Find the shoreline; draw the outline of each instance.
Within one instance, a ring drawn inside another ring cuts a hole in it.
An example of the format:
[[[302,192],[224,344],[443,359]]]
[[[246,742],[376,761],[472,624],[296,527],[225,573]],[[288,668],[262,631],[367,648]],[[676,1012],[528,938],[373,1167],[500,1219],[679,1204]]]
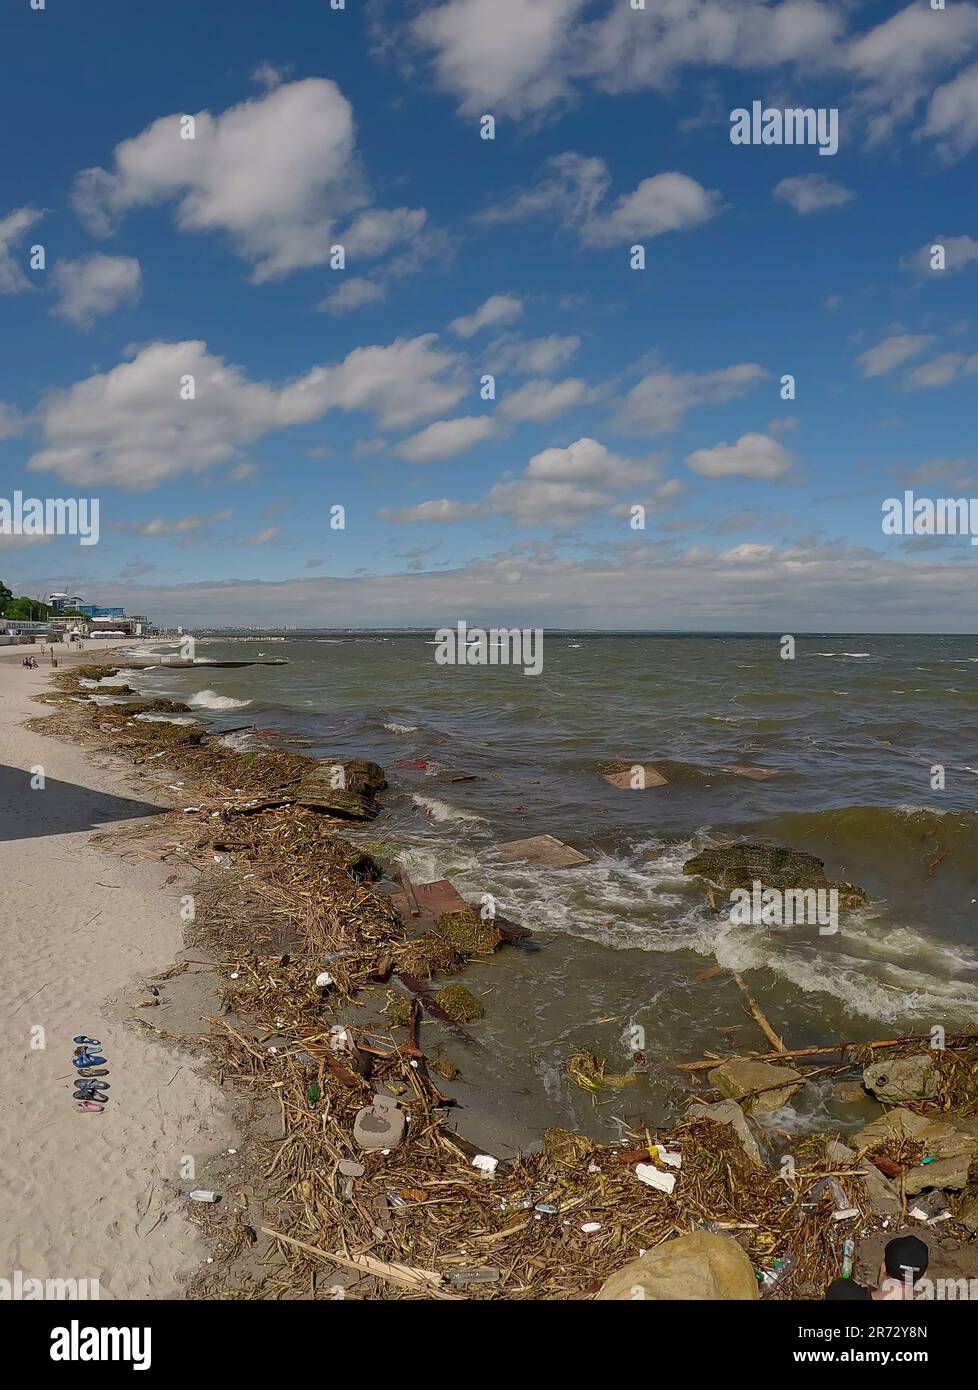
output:
[[[470,1166],[475,1147],[450,1135],[429,1037],[445,1031],[429,1021],[419,1046],[418,1026],[426,1006],[411,1005],[407,1039],[377,1011],[395,959],[410,941],[386,899],[353,864],[371,859],[342,836],[343,825],[298,808],[273,785],[292,782],[312,759],[277,751],[244,755],[201,742],[178,725],[134,724],[114,706],[86,722],[92,708],[62,695],[60,716],[90,739],[96,726],[139,746],[137,761],[158,766],[200,805],[188,823],[186,807],[168,808],[186,829],[179,842],[196,868],[227,860],[201,879],[196,937],[210,942],[225,966],[223,1017],[213,1020],[227,1035],[210,1041],[224,1081],[238,1082],[253,1099],[254,1128],[245,1137],[254,1181],[239,1185],[234,1201],[200,1211],[198,1220],[221,1254],[216,1268],[202,1267],[190,1296],[274,1297],[267,1289],[329,1288],[353,1298],[450,1297],[452,1266],[479,1262],[480,1246],[495,1267],[522,1261],[522,1276],[515,1286],[486,1285],[463,1295],[496,1298],[587,1298],[632,1255],[682,1229],[689,1219],[635,1181],[628,1162],[645,1151],[638,1133],[620,1146],[595,1144],[564,1131],[547,1131],[541,1152],[501,1162],[495,1182],[481,1182]],[[692,1209],[729,1234],[748,1223],[770,1236],[747,1244],[758,1268],[787,1241],[815,1240],[798,1275],[823,1286],[838,1270],[844,1229],[812,1234],[784,1223],[784,1187],[777,1173],[745,1168],[745,1153],[729,1124],[695,1118],[670,1126],[664,1140],[684,1154],[682,1187],[700,1192]],[[354,1113],[384,1086],[410,1120],[407,1141],[384,1159],[357,1152],[350,1139]],[[448,1187],[465,1209],[463,1225],[438,1233],[438,1189]],[[821,1172],[838,1172],[841,1159],[807,1150],[812,1185]],[[326,996],[310,986],[324,959],[337,976]],[[337,1023],[352,1036],[352,1049],[331,1047],[330,1030]],[[255,1157],[272,1158],[277,1180],[260,1182]],[[406,1261],[422,1282],[406,1285],[389,1272]],[[366,1169],[366,1179],[338,1179],[342,1161]],[[880,1224],[863,1211],[864,1242],[868,1251]],[[533,1220],[526,1215],[527,1191],[540,1198]],[[580,1235],[587,1215],[604,1235]],[[727,1177],[718,1181],[715,1164],[721,1154]],[[557,1224],[550,1211],[577,1213]],[[277,1275],[260,1272],[270,1256]],[[375,1069],[369,1085],[361,1063]],[[486,1137],[485,1152],[502,1157]]]
[[[184,948],[178,885],[168,867],[108,853],[91,842],[93,829],[128,827],[160,810],[152,783],[136,788],[133,769],[115,756],[93,759],[86,749],[28,731],[23,721],[42,712],[32,697],[49,688],[50,666],[24,670],[16,648],[0,652],[0,761],[7,787],[0,827],[0,866],[5,882],[5,965],[0,1000],[6,1054],[14,1063],[4,1089],[0,1161],[8,1177],[8,1202],[0,1228],[0,1268],[42,1278],[98,1278],[102,1299],[176,1298],[208,1254],[179,1197],[181,1160],[190,1154],[201,1169],[211,1156],[234,1142],[226,1098],[200,1071],[199,1059],[184,1049],[159,1049],[132,1021],[152,976],[167,970]],[[103,1113],[79,1112],[71,1098],[73,1037],[82,1034],[100,1039],[107,1059],[110,1102]],[[63,654],[55,675],[91,658],[91,653]],[[45,785],[32,791],[30,768],[43,768]]]

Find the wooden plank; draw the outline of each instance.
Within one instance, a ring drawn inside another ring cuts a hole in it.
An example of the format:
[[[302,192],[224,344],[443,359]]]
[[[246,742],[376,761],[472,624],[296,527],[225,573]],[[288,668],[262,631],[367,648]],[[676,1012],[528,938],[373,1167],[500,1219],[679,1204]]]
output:
[[[447,912],[465,911],[468,905],[449,880],[440,880],[432,883],[413,885],[413,902],[418,910],[418,914],[414,913],[411,898],[402,890],[394,893],[391,898],[396,908],[403,915],[420,915],[421,922],[426,925],[432,925],[440,915]]]

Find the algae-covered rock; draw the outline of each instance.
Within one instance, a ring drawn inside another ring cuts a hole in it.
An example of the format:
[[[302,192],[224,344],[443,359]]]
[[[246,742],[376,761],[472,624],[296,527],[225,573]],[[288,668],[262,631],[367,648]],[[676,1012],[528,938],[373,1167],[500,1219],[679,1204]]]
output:
[[[385,1015],[392,1026],[405,1027],[409,1026],[412,1006],[411,1001],[397,991],[389,991],[387,995],[387,1001],[385,1009]]]
[[[437,1003],[456,1023],[465,1023],[483,1017],[485,1011],[478,999],[462,984],[455,983],[442,988],[437,995]]]
[[[464,966],[466,958],[456,949],[448,939],[432,931],[403,944],[397,948],[397,969],[426,980],[436,973],[457,974]]]
[[[590,1091],[597,1091],[603,1087],[620,1088],[633,1084],[637,1079],[634,1074],[614,1074],[606,1072],[606,1061],[598,1058],[585,1049],[581,1049],[569,1059],[567,1068],[569,1077],[579,1086]]]
[[[429,1059],[429,1064],[444,1080],[451,1081],[456,1080],[461,1074],[461,1069],[453,1059],[443,1054],[437,1054]]]
[[[384,769],[377,762],[361,759],[351,759],[343,764],[346,786],[352,790],[371,795],[385,789],[388,785]]]
[[[738,889],[750,890],[756,881],[763,887],[781,890],[837,889],[839,906],[846,908],[865,906],[867,899],[864,889],[847,882],[827,880],[824,873],[824,862],[813,855],[781,846],[745,843],[729,843],[711,847],[686,862],[683,866],[684,873],[701,877],[715,890],[725,893]]]
[[[334,786],[333,770],[331,766],[316,768],[303,777],[295,794],[296,803],[311,810],[320,811],[345,819],[372,820],[378,815],[379,808],[369,795],[346,786]]]
[[[759,1296],[757,1280],[750,1260],[738,1243],[731,1237],[707,1231],[697,1231],[667,1241],[627,1264],[607,1279],[596,1296],[597,1301],[696,1301],[757,1300]]]
[[[757,1061],[741,1060],[730,1060],[719,1065],[709,1072],[709,1080],[724,1096],[739,1101],[747,1113],[762,1113],[776,1110],[787,1104],[803,1078],[800,1073],[790,1068]],[[762,1093],[750,1097],[746,1094],[755,1090]],[[783,1080],[786,1084],[777,1088],[777,1083]]]
[[[483,920],[475,910],[442,913],[437,919],[434,931],[450,942],[454,948],[468,956],[489,955],[496,951],[503,937],[492,920]]]
[[[182,714],[191,712],[191,707],[185,703],[162,697],[157,698],[130,700],[123,706],[111,706],[106,708],[110,716],[114,715],[124,718],[129,718],[137,714],[154,713]],[[99,695],[111,693],[103,687],[94,693]]]
[[[596,1146],[584,1136],[555,1125],[545,1130],[543,1137],[543,1151],[548,1164],[552,1168],[558,1166],[576,1168],[584,1159],[585,1165]]]
[[[107,665],[95,664],[86,664],[73,667],[66,674],[78,681],[85,680],[98,681],[113,676],[118,675],[121,668]]]

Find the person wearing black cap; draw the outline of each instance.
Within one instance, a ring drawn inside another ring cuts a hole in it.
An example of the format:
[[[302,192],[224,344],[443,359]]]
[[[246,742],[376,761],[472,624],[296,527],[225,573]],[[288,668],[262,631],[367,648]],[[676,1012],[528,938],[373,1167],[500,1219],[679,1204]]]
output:
[[[880,1286],[870,1296],[877,1301],[895,1301],[913,1299],[915,1287],[925,1274],[929,1263],[929,1253],[927,1245],[917,1237],[911,1235],[893,1239],[886,1246],[879,1274]]]

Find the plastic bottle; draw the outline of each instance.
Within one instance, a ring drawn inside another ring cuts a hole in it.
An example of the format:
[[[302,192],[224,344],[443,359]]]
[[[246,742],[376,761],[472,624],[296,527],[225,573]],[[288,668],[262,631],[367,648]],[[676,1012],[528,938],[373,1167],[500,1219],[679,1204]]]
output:
[[[764,1272],[761,1278],[762,1296],[767,1297],[786,1277],[794,1265],[794,1257],[789,1254],[772,1261],[772,1269]]]
[[[855,1250],[854,1241],[848,1238],[844,1243],[843,1248],[843,1258],[841,1276],[844,1280],[851,1278],[853,1270],[854,1248]]]

